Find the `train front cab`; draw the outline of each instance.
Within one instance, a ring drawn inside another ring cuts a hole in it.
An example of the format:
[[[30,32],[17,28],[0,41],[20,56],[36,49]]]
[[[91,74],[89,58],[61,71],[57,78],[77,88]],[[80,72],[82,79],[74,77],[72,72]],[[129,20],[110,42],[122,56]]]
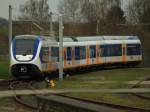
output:
[[[41,43],[41,39],[39,37],[33,36],[24,35],[22,36],[18,36],[14,38],[11,47],[11,63],[10,67],[11,73],[14,77],[18,79],[29,78],[33,78],[42,77],[41,71],[40,68],[40,64],[39,55]]]

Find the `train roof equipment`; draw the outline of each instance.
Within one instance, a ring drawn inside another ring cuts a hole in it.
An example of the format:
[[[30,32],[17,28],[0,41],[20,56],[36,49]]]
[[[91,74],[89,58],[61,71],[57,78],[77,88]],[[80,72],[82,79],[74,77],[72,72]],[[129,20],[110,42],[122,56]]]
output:
[[[64,36],[63,38],[63,42],[73,42],[78,41],[76,42],[89,41],[94,41],[109,40],[139,40],[138,36],[81,36],[83,37],[77,36]],[[43,41],[44,40],[46,41],[50,40],[54,42],[59,42],[59,41],[58,37],[53,37],[45,36],[31,35],[21,35],[14,37],[17,38],[21,38],[25,37],[23,38],[28,37],[34,38],[41,37]]]

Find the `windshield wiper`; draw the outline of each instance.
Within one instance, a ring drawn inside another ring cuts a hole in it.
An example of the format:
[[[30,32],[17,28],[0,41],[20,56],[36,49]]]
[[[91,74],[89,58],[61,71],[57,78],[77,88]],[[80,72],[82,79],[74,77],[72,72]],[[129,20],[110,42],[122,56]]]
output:
[[[28,54],[26,53],[31,53],[31,49],[29,49],[23,54],[21,55],[26,56]]]

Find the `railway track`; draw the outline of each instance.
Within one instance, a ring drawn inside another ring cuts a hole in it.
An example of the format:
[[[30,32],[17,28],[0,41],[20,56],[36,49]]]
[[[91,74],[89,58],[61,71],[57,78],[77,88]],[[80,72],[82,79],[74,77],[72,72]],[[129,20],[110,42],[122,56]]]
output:
[[[59,99],[61,100],[61,98],[65,98],[74,99],[80,102],[85,102],[86,104],[88,103],[100,106],[105,106],[105,108],[112,108],[112,110],[114,109],[123,110],[121,111],[127,110],[125,111],[140,112],[150,112],[150,111],[149,109],[145,109],[132,107],[124,106],[116,104],[112,104],[104,102],[99,102],[91,100],[78,98],[67,96],[62,95],[53,95],[53,97],[55,97]],[[42,102],[42,106],[40,105],[37,106],[39,107],[31,106],[31,104],[28,104],[24,102],[19,98],[21,97],[15,96],[15,100],[20,104],[27,107],[28,108],[35,110],[38,110],[38,112],[43,112],[42,110],[44,109],[46,105],[50,102],[52,102],[51,100],[53,99],[49,99],[45,96],[36,96],[35,98],[41,99],[45,101],[43,103],[40,99],[39,102]],[[62,106],[67,104],[63,104],[62,103],[62,102],[60,104],[62,109],[64,107]],[[71,104],[73,102],[67,102]],[[100,111],[95,111],[96,112],[102,112]],[[49,110],[45,111],[44,112],[49,112],[47,111]],[[50,107],[48,108],[52,108],[54,107]],[[93,111],[89,111],[89,112],[93,112]],[[58,96],[60,97],[58,98],[57,96]],[[47,102],[48,102],[48,103],[44,103]],[[65,111],[68,112],[70,111]],[[109,111],[112,112],[114,111]]]
[[[14,82],[16,80],[0,80],[0,91],[7,90],[11,89],[9,87],[10,83]]]
[[[57,94],[52,96],[52,97],[56,97],[57,100],[57,98],[61,100],[62,98],[67,99],[65,98],[69,99],[73,99],[76,100],[80,102],[85,102],[87,104],[92,104],[100,106],[104,106],[106,108],[112,108],[112,110],[115,109],[124,111],[125,109],[125,111],[140,112],[150,112],[150,109],[146,109],[133,107],[118,105],[119,104],[114,104],[103,102],[99,102],[92,100],[79,98],[73,97]],[[41,95],[43,96],[37,96],[39,95],[35,96],[35,98],[40,99],[39,102],[41,102],[41,98],[43,100],[45,101],[43,102],[42,101],[42,106],[40,105],[37,106],[39,107],[31,106],[31,104],[24,103],[20,98],[21,97],[15,96],[15,99],[18,103],[23,105],[31,109],[38,110],[38,112],[44,112],[40,109],[44,109],[46,105],[46,104],[50,103],[48,102],[52,102],[51,99],[52,101],[51,97],[49,100],[49,97],[45,96]],[[63,109],[63,105],[61,101],[60,103]],[[89,112],[93,112],[92,110],[90,110],[92,111],[88,110]],[[102,112],[100,111],[94,111],[97,112]],[[71,102],[67,102],[70,103],[71,105]],[[49,111],[47,110],[48,111],[43,111],[45,112]],[[76,105],[75,108],[77,108]],[[53,108],[51,107],[50,107],[48,108]],[[47,102],[49,103],[44,103]],[[13,87],[12,89],[14,89]],[[65,103],[64,105],[66,105]],[[81,110],[81,107],[80,108]]]
[[[46,112],[49,110],[45,111],[45,106],[46,102],[45,104],[45,97],[46,98],[48,97],[41,95],[43,96],[39,95],[41,96],[38,95],[34,95],[34,96],[36,99],[40,99],[37,103],[38,103],[38,106],[30,106],[32,105],[25,102],[21,99],[21,96],[17,96],[15,93],[15,90],[18,89],[26,89],[24,88],[28,89],[32,89],[34,92],[34,87],[32,85],[33,82],[24,82],[20,81],[22,82],[18,81],[13,81],[15,82],[11,82],[9,86],[10,86],[10,89],[14,91],[14,93],[15,97],[14,97],[16,102],[24,106],[33,110],[37,110],[39,112],[44,112],[42,111]],[[44,103],[43,101],[42,106],[40,104],[39,106],[39,102],[41,102],[41,99],[44,100]],[[85,110],[87,109],[82,109],[80,107],[79,110]],[[50,100],[47,102],[51,102],[51,98]],[[87,112],[90,111],[88,112],[93,112],[88,110]],[[75,106],[75,108],[79,108],[78,107]],[[71,108],[69,109],[70,111],[69,112],[71,111]],[[62,108],[63,108],[62,104],[61,107]],[[59,97],[60,98],[55,98],[57,99],[61,98]],[[58,97],[57,95],[56,97]],[[71,103],[70,101],[69,103]],[[44,105],[44,109],[43,107]],[[113,110],[112,108],[111,110]]]
[[[11,81],[9,85],[9,88],[14,91],[14,98],[16,102],[30,109],[36,110],[39,108],[36,106],[32,106],[32,105],[25,102],[21,99],[21,96],[17,96],[15,92],[16,88],[17,90],[19,86],[19,89],[23,89],[28,88],[26,89],[31,89],[32,83],[34,82],[30,81],[31,82],[18,81],[14,80],[16,81]]]
[[[145,81],[149,81],[150,79],[150,77],[146,77],[141,80],[136,84],[131,87],[132,88],[139,88],[140,87],[142,82]],[[149,100],[150,100],[150,97],[143,95],[135,93],[130,94],[132,95],[142,99]]]
[[[71,112],[69,111],[76,112],[120,112],[120,110],[112,108],[113,107],[110,107],[106,106],[108,107],[98,104],[96,104],[89,102],[78,99],[67,97],[66,97],[59,95],[51,95],[47,96],[41,96],[37,97],[41,100],[40,101],[44,103],[44,104],[46,104],[41,106],[49,105],[53,105],[48,108],[54,109],[58,110],[55,112],[61,112],[59,111],[66,112]],[[42,111],[43,110],[39,111],[42,112]],[[41,107],[44,108],[46,107]],[[52,107],[53,106],[55,107]]]
[[[44,109],[45,109],[45,104],[47,103],[45,103],[45,99],[47,99],[47,97],[42,95],[42,96],[37,95],[33,97],[37,98],[35,99],[40,99],[40,101],[37,102],[38,103],[38,106],[30,106],[32,105],[25,102],[21,99],[21,97],[16,95],[14,90],[19,89],[26,89],[24,88],[32,89],[34,92],[34,87],[32,85],[33,82],[27,82],[13,81],[15,82],[11,82],[9,86],[10,86],[10,89],[14,91],[14,93],[15,97],[14,97],[16,102],[26,107],[31,109],[36,110],[39,112],[43,112],[43,110]],[[83,111],[88,110],[87,112],[91,112],[93,111],[89,109],[89,110],[82,107],[78,107],[74,105],[75,108]],[[56,95],[52,95],[56,97],[56,99],[59,99],[64,98],[65,101],[66,99],[67,98],[62,96],[60,97],[59,95],[59,97]],[[103,110],[108,110],[106,109],[111,110],[113,112],[112,110],[116,110],[112,108],[110,109],[107,108],[111,108],[109,107],[104,107],[100,106],[103,108]],[[40,104],[39,106],[39,102],[41,102],[41,98],[43,100],[44,100],[44,103],[43,101],[42,106]],[[52,99],[48,99],[50,100],[47,100],[46,101],[51,102]],[[68,103],[72,103],[72,98],[68,98],[71,99],[71,102]],[[89,104],[91,102],[85,102],[84,100],[84,102]],[[76,100],[79,102],[81,102],[81,100]],[[61,104],[61,108],[63,108],[62,103]],[[71,109],[72,108],[68,109],[71,110]],[[48,111],[44,111],[45,112],[46,112]],[[101,105],[97,105],[99,106]],[[44,106],[44,108],[42,107]],[[72,105],[71,107],[73,107]],[[58,101],[59,103],[59,100]]]
[[[5,81],[0,81],[0,86],[3,87],[3,90],[6,90],[10,88],[10,89],[14,91],[15,98],[15,102],[16,101],[20,104],[26,107],[34,110],[38,110],[38,112],[44,112],[40,109],[44,109],[45,108],[41,108],[47,103],[44,102],[51,102],[51,98],[50,100],[47,96],[43,96],[36,95],[38,96],[32,96],[36,98],[34,99],[40,99],[40,101],[38,101],[36,106],[32,106],[32,105],[27,103],[23,101],[21,97],[16,95],[14,90],[19,89],[30,89],[34,91],[35,87],[34,89],[33,84],[35,82],[30,81],[30,82],[19,81],[15,80],[8,80],[10,81],[3,80]],[[115,109],[124,111],[125,109],[125,111],[142,112],[150,112],[150,109],[147,109],[135,107],[126,106],[115,104],[110,103],[106,102],[97,101],[86,99],[79,98],[75,97],[67,96],[60,94],[55,94],[57,95],[52,95],[55,97],[59,99],[64,98],[76,100],[80,102],[83,102],[96,105],[100,106],[104,106],[104,108],[111,108],[112,110]],[[133,95],[143,99],[150,100],[150,98],[143,95],[137,94],[131,94]],[[136,88],[140,87],[140,83],[144,81],[147,80],[149,80],[150,78],[144,78],[143,80],[139,81],[139,83],[138,83],[131,88],[133,88],[137,87]],[[42,106],[38,103],[42,100],[41,99],[45,101],[43,102]],[[61,105],[63,109],[62,103],[61,101]],[[94,112],[98,112],[100,111],[96,111]],[[64,105],[66,105],[65,103]],[[51,106],[50,108],[52,108]],[[75,108],[77,108],[76,106]],[[47,112],[46,110],[45,112]],[[81,110],[81,107],[80,108]]]
[[[140,80],[137,84],[134,85],[130,88],[139,88],[140,87],[142,82],[145,81],[150,81],[150,77],[144,77],[144,78]],[[135,96],[142,99],[149,100],[150,100],[150,97],[143,95],[135,93],[130,94],[133,96]],[[105,68],[104,66],[103,70],[109,70],[116,69],[120,69],[120,67],[119,67],[113,66],[115,67],[107,67]],[[125,69],[150,69],[148,68],[138,67],[126,68],[125,66]],[[87,71],[86,72],[92,71],[95,70],[93,71],[97,70],[97,71],[100,69],[95,68],[94,69],[90,69]],[[79,71],[79,73],[81,73],[85,72],[84,69],[83,71]]]
[[[112,104],[107,102],[102,102],[98,101],[98,102],[93,100],[85,99],[74,97],[67,96],[58,94],[52,96],[55,97],[59,96],[60,100],[62,98],[67,98],[76,100],[80,102],[83,102],[96,105],[101,106],[105,106],[105,108],[112,108],[112,110],[115,109],[121,110],[124,111],[124,110],[126,111],[141,112],[150,112],[150,109],[139,108],[135,107],[125,106],[116,104]],[[18,103],[23,105],[29,108],[34,110],[38,110],[38,112],[42,112],[42,111],[45,107],[45,104],[48,104],[44,102],[48,102],[46,101],[51,102],[51,99],[48,99],[47,96],[33,96],[37,99],[41,99],[44,100],[42,107],[41,105],[37,105],[40,107],[35,106],[31,106],[31,104],[28,104],[22,101],[21,98],[16,95],[15,98],[15,99]],[[15,90],[14,86],[17,85],[18,85],[19,82],[15,82],[11,83],[11,86],[10,86],[12,90]],[[32,82],[28,83],[24,83],[26,84],[30,87],[27,89],[33,89],[34,92],[34,88],[32,86]],[[137,96],[142,98],[144,97],[140,97],[142,96],[140,95]],[[99,111],[94,111],[97,112],[101,112]],[[90,112],[90,110],[88,110],[89,112]],[[136,93],[135,95],[137,95]],[[65,103],[64,105],[66,105]],[[51,106],[50,108],[52,108]],[[45,112],[47,112],[46,110]],[[61,104],[62,106],[62,103]],[[44,105],[44,108],[43,107]],[[63,109],[63,106],[62,107]],[[92,112],[92,109],[91,111]]]
[[[135,107],[126,106],[117,104],[113,104],[111,103],[98,101],[86,99],[75,97],[68,96],[64,95],[60,94],[62,95],[58,94],[57,95],[57,96],[61,96],[64,97],[78,100],[87,102],[95,104],[102,105],[109,107],[110,107],[124,111],[125,109],[125,111],[138,112],[150,112],[150,109],[147,109]]]

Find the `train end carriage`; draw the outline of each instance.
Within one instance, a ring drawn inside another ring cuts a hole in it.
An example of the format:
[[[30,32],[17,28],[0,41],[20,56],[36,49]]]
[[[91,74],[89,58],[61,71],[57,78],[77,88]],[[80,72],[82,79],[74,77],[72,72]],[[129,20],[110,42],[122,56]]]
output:
[[[10,63],[10,71],[11,73],[14,77],[19,79],[31,77],[40,77],[41,75],[41,68],[40,64],[39,55],[42,43],[40,36],[30,35],[19,35],[14,38],[11,43],[11,47],[10,52],[11,52]]]
[[[126,54],[125,58],[126,62],[127,65],[132,67],[138,65],[142,62],[142,45],[140,41],[137,36],[131,37],[130,35],[129,39],[125,40],[125,45],[126,49],[125,54]]]
[[[101,46],[101,58],[107,67],[107,65],[111,65],[128,66],[135,66],[141,63],[142,61],[142,46],[140,41],[138,37],[136,36],[103,36],[104,40],[104,44],[102,45]]]

